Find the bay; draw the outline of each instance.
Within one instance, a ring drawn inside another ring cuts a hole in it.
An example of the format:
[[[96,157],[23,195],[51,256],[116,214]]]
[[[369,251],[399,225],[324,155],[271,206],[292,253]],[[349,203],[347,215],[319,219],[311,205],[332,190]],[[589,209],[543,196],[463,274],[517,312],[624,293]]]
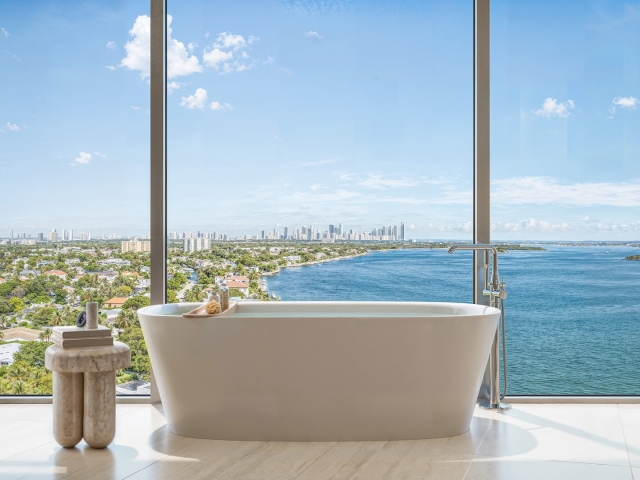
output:
[[[547,251],[514,251],[500,255],[500,275],[506,280],[508,296],[505,304],[507,341],[509,393],[516,395],[640,395],[640,262],[625,261],[624,256],[638,254],[638,248],[611,246],[546,246]],[[269,292],[280,296],[282,300],[346,300],[437,301],[471,302],[472,255],[468,252],[447,253],[445,249],[409,249],[371,252],[369,255],[309,266],[283,269],[279,274],[266,278]]]

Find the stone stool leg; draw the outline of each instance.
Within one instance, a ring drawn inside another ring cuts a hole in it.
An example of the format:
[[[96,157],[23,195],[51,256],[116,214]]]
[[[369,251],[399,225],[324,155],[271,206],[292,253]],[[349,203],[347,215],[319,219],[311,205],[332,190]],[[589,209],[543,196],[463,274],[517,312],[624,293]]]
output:
[[[84,392],[83,385],[84,381],[82,373],[66,373],[53,371],[52,375],[53,379],[53,432],[56,442],[62,446],[70,449],[79,443],[83,436],[83,398]]]
[[[104,448],[112,442],[115,436],[116,420],[115,410],[116,406],[116,372],[84,372],[84,414],[83,429],[85,442],[93,448]]]

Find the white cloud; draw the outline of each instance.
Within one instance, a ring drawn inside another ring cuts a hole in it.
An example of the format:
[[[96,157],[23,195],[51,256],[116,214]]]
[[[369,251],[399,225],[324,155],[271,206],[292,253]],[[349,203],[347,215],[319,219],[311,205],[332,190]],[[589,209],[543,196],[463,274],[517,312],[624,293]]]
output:
[[[11,35],[9,33],[5,28],[1,27],[0,27],[0,32],[5,38]]]
[[[142,78],[148,77],[150,73],[150,18],[146,15],[142,15],[137,17],[132,28],[129,33],[134,38],[125,44],[126,57],[122,59],[120,66],[139,71]],[[167,15],[167,74],[168,78],[173,78],[203,71],[198,59],[196,55],[190,55],[183,43],[176,40],[171,37],[172,30],[171,28],[172,16]]]
[[[98,152],[94,152],[94,156],[95,155],[99,157],[104,159],[105,157],[106,159],[106,154],[102,154]]]
[[[218,64],[225,62],[233,57],[233,53],[223,51],[217,48],[212,49],[214,50],[206,51],[203,55],[203,61],[205,65],[218,69],[221,66]]]
[[[131,106],[131,108],[135,110],[139,110],[141,108],[138,106]]]
[[[620,207],[640,207],[640,180],[633,180],[625,182],[596,182],[574,183],[562,183],[557,179],[549,177],[530,177],[515,177],[492,181],[491,191],[493,204],[507,205],[534,204],[540,205],[549,204],[555,204],[573,206],[581,206],[602,205]]]
[[[106,48],[110,49],[114,49],[116,45],[115,42],[111,41],[110,41],[106,44]]]
[[[406,188],[415,187],[420,185],[448,183],[451,180],[441,179],[436,180],[425,177],[409,177],[405,176],[399,177],[391,177],[376,173],[369,173],[365,176],[357,174],[345,172],[336,172],[340,180],[356,186],[371,189]]]
[[[116,70],[117,67],[116,66],[112,66],[108,65],[110,66],[106,66],[104,67],[112,71]]]
[[[234,35],[228,32],[222,32],[215,41],[214,46],[220,48],[237,50],[243,48],[247,43],[242,35]],[[249,37],[249,43],[253,43],[255,37]]]
[[[84,152],[80,152],[79,156],[75,158],[73,162],[69,164],[72,166],[80,166],[90,164],[92,160],[92,156],[90,153]]]
[[[260,62],[257,60],[251,60],[247,51],[251,45],[259,41],[258,37],[250,36],[246,39],[241,35],[235,35],[229,32],[221,32],[212,45],[205,50],[202,57],[203,63],[207,66],[216,69],[222,74],[226,74],[234,72],[241,72],[253,68]],[[263,65],[272,61],[270,57],[266,60],[262,61]]]
[[[622,107],[623,108],[627,108],[634,109],[638,106],[639,102],[638,98],[632,97],[617,97],[612,100],[613,105]]]
[[[568,99],[566,103],[559,102],[555,99],[549,97],[545,99],[543,103],[541,108],[537,110],[533,110],[534,115],[544,117],[556,117],[565,118],[571,115],[570,109],[571,110],[575,109],[575,105],[573,101]]]
[[[308,31],[303,34],[308,38],[315,38],[321,40],[324,38],[324,37],[319,34],[315,31]]]
[[[582,224],[571,223],[566,221],[553,221],[539,220],[532,218],[524,220],[498,221],[492,224],[491,227],[492,232],[515,235],[528,235],[539,234],[546,236],[553,234],[560,234],[566,238],[571,233],[575,234],[579,233],[582,236],[587,235],[593,237],[597,237],[603,234],[637,234],[640,230],[640,221],[634,222],[621,222]]]
[[[183,84],[179,82],[172,81],[167,83],[167,93],[170,94],[174,91],[180,88]]]
[[[202,88],[198,88],[193,95],[186,97],[182,97],[181,106],[185,106],[186,108],[193,109],[197,108],[200,109],[204,109],[207,101],[207,94],[206,90]]]
[[[20,129],[20,128],[17,124],[13,124],[9,122],[8,121],[6,125],[10,132],[11,131],[19,131]]]
[[[232,108],[230,104],[228,103],[224,103],[222,104],[216,101],[214,101],[209,104],[210,109],[215,111],[218,110],[231,110]]]
[[[187,46],[187,50],[188,48],[189,52],[193,52],[193,51],[198,45],[198,44],[194,42],[190,42]]]

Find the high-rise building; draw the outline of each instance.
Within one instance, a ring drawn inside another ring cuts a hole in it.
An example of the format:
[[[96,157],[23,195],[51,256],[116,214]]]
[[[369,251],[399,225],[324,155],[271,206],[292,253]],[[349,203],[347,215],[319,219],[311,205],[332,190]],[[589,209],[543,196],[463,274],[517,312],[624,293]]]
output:
[[[288,239],[288,227],[284,227],[283,236],[283,237],[285,240]]]
[[[183,241],[183,251],[188,253],[192,253],[195,251],[209,250],[211,248],[211,244],[210,239],[201,237],[195,237],[191,238],[185,238]]]
[[[405,223],[403,222],[401,222],[400,229],[400,240],[404,241],[405,239],[406,241],[405,234]]]
[[[37,236],[38,242],[43,242],[44,240],[44,233],[40,232],[42,233],[38,233]]]
[[[132,252],[150,252],[150,241],[139,241],[135,239],[131,241],[121,241],[121,253]]]
[[[51,229],[53,230],[49,233],[49,237],[48,240],[52,242],[57,242],[58,240],[58,235],[56,229]]]

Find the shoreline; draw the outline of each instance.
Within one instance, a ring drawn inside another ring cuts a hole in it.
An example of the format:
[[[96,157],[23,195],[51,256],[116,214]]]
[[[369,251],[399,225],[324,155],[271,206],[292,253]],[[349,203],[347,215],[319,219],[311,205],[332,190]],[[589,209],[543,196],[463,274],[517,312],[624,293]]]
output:
[[[298,264],[282,266],[278,266],[277,270],[273,272],[266,272],[261,274],[261,277],[264,276],[268,277],[277,275],[282,269],[289,268],[310,266],[315,265],[348,259],[354,258],[367,255],[371,252],[368,251],[364,253],[345,256],[334,258],[329,258],[321,260],[317,260],[309,262]],[[383,251],[388,251],[386,250],[380,250]]]

